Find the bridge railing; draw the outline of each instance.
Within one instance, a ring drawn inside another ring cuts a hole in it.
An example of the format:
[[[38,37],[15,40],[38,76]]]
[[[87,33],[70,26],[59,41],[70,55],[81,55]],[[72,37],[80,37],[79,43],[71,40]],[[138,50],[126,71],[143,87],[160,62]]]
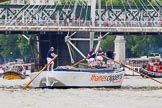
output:
[[[69,21],[61,20],[17,20],[13,21],[9,20],[0,20],[0,26],[46,26],[50,27],[55,26],[62,27],[60,26],[70,27],[68,26],[73,27],[162,27],[162,21],[110,21],[106,22],[102,21],[95,21],[93,24],[92,22],[87,20],[88,21],[83,21],[73,20]]]

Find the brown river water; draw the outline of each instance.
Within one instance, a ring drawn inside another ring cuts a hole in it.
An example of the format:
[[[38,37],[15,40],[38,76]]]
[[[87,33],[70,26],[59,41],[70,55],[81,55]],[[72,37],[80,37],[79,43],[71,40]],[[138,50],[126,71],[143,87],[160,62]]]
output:
[[[7,80],[0,78],[0,108],[162,108],[162,84],[160,84],[152,80],[144,78],[138,76],[136,77],[125,77],[121,88],[119,89],[110,89],[106,88],[94,89],[96,88],[90,89],[85,88],[81,89],[39,89],[29,88],[25,90],[22,90],[22,88],[30,79],[28,78],[24,80]],[[162,79],[158,79],[156,80],[162,81]]]

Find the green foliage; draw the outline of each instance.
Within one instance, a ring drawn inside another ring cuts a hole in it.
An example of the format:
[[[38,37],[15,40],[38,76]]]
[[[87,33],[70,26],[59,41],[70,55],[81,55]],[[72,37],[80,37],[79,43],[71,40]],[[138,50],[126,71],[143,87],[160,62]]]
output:
[[[31,50],[28,42],[25,38],[20,35],[18,35],[18,47],[20,51],[21,56],[26,62],[30,62],[32,57]]]
[[[150,5],[155,6],[157,6],[157,3],[159,6],[159,3],[162,3],[162,0],[156,0],[158,1],[154,0],[106,0],[106,4],[109,6],[113,5],[114,6],[123,6],[123,4],[127,6],[128,6],[129,3],[131,6],[137,6],[135,5],[139,6],[143,6],[141,5],[148,6],[152,6]],[[104,2],[102,0],[101,1],[103,6],[105,3],[104,4],[105,0]]]
[[[125,36],[126,44],[126,57],[138,57],[142,56],[147,55],[152,52],[158,52],[162,53],[162,52],[158,49],[162,47],[162,42],[161,44],[162,37],[160,36]],[[102,46],[104,50],[109,47],[114,48],[114,44],[115,36],[107,36],[103,41],[101,46]]]
[[[14,58],[14,59],[18,58],[22,58],[28,60],[26,61],[30,61],[32,57],[31,52],[29,47],[28,42],[25,38],[20,35],[6,35],[0,34],[0,41],[1,49],[2,49],[0,53],[1,56],[3,57],[10,58]]]
[[[64,5],[70,5],[68,4],[73,5],[75,4],[75,0],[60,0],[61,4]]]
[[[104,51],[105,51],[109,48],[113,48],[112,49],[114,48],[114,44],[115,36],[108,36],[102,41],[102,45],[101,45]]]
[[[20,53],[17,46],[17,37],[13,35],[0,35],[0,42],[1,46],[3,49],[4,50],[0,52],[1,55],[5,57],[12,57],[10,56],[14,57],[18,57],[20,54]]]

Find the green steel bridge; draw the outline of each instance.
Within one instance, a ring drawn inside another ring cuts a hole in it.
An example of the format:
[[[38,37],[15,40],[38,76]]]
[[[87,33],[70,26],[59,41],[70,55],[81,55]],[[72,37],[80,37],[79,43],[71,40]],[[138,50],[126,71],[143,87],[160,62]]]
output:
[[[108,32],[115,35],[118,34],[161,34],[162,30],[161,31],[162,19],[161,20],[162,12],[161,8],[157,7],[151,8],[153,7],[147,7],[147,10],[142,7],[136,8],[135,6],[130,8],[129,6],[123,8],[122,6],[114,7],[113,8],[109,6],[103,6],[99,9],[100,8],[96,8],[95,14],[95,18],[91,19],[91,6],[77,6],[77,7],[74,14],[74,6],[58,6],[50,5],[52,6],[46,5],[0,5],[0,32],[2,33],[7,32],[5,33],[10,33],[14,32],[19,33],[30,32],[28,33],[49,32],[59,32],[57,31],[66,32],[101,32]]]
[[[108,35],[141,35],[139,36],[146,35],[158,35],[162,34],[162,3],[155,0],[157,4],[155,5],[149,4],[151,5],[147,6],[142,2],[140,6],[136,5],[132,6],[128,3],[127,5],[122,4],[122,6],[112,6],[114,5],[106,6],[102,6],[100,1],[97,6],[96,0],[91,4],[85,3],[79,5],[78,0],[73,4],[66,4],[60,5],[56,3],[55,5],[28,5],[30,4],[22,5],[0,5],[0,34],[22,34],[29,42],[32,47],[32,35],[36,34],[39,41],[37,44],[38,47],[35,51],[35,48],[31,47],[36,64],[40,65],[44,65],[46,62],[46,54],[50,46],[55,46],[56,52],[59,56],[56,65],[65,65],[73,63],[77,60],[82,59],[80,58],[85,57],[90,47],[95,47],[96,51],[98,49],[104,37]],[[93,44],[95,40],[97,44]]]

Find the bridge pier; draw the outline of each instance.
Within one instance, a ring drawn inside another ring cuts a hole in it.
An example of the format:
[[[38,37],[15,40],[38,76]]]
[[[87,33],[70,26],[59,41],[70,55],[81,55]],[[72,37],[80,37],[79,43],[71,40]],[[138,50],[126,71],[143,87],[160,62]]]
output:
[[[115,54],[116,52],[115,60],[121,62],[121,63],[125,63],[125,46],[126,40],[125,42],[124,36],[120,35],[117,35],[114,42],[115,44]]]

